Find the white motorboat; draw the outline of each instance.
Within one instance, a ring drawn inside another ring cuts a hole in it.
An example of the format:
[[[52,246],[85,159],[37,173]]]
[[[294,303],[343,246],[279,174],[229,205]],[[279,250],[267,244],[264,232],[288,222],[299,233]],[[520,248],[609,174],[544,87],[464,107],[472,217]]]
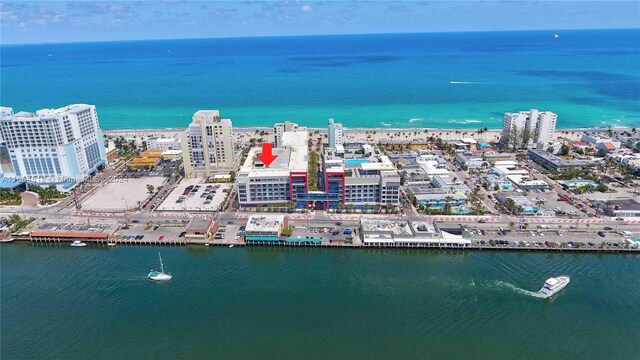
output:
[[[77,240],[75,241],[73,241],[70,246],[75,247],[85,247],[87,244],[81,241]]]
[[[228,246],[230,247],[228,248],[233,248],[234,246],[234,244],[232,244]]]
[[[148,278],[155,281],[165,281],[170,280],[172,279],[172,275],[164,272],[164,267],[160,253],[159,254],[159,260],[161,269],[160,271],[152,270],[148,273]]]
[[[108,245],[106,246],[113,247],[117,245],[115,242],[110,242],[106,244]]]
[[[569,284],[570,280],[569,276],[559,276],[559,277],[547,279],[545,283],[542,288],[538,292],[542,297],[547,298],[555,294],[561,290]]]

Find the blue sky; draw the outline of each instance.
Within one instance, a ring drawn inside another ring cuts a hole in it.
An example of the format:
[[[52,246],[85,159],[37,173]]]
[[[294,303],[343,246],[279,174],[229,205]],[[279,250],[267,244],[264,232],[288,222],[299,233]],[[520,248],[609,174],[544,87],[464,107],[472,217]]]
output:
[[[93,41],[255,36],[421,32],[468,31],[593,29],[608,28],[640,28],[640,1],[439,1],[435,2],[401,1],[228,1],[224,2],[200,1],[2,1],[0,12],[0,43],[5,44]]]

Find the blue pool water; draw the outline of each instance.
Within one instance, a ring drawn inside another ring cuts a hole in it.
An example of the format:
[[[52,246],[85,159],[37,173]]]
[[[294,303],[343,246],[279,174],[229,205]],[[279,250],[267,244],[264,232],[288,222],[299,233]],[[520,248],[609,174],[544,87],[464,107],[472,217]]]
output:
[[[369,161],[365,159],[347,159],[346,161],[345,159],[345,164],[350,165],[359,165],[364,163],[368,163]]]

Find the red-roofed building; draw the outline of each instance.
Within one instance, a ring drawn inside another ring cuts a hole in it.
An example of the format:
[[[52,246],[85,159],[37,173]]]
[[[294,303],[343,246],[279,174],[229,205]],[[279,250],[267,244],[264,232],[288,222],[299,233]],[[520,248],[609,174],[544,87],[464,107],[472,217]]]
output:
[[[596,147],[598,148],[596,149],[607,151],[613,151],[617,149],[617,147],[612,142],[608,141],[602,141],[604,142],[597,143]]]

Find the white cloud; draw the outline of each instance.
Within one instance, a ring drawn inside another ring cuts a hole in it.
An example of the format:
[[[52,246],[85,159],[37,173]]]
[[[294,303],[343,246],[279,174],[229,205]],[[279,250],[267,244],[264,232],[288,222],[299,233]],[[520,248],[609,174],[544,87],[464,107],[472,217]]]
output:
[[[313,11],[312,7],[309,5],[306,4],[302,6],[301,9],[303,12],[307,12],[308,13]]]

